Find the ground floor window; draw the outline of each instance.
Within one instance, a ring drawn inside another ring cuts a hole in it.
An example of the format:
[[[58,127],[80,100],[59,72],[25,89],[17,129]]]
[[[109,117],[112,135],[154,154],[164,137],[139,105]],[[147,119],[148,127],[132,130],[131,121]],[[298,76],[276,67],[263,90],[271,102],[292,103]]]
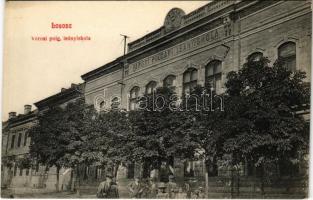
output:
[[[30,175],[29,174],[29,168],[27,168],[26,171],[26,176]]]
[[[129,179],[133,179],[134,177],[135,167],[134,163],[130,163],[129,165],[128,163],[127,170],[127,178]]]
[[[15,165],[14,168],[13,175],[16,176],[17,172],[17,165]]]

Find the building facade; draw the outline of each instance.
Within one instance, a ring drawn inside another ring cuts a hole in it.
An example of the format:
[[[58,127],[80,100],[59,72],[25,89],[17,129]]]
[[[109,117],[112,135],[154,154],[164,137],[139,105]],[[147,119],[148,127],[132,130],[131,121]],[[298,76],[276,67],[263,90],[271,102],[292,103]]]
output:
[[[7,187],[12,189],[15,194],[29,192],[39,192],[43,189],[46,191],[52,191],[56,190],[56,168],[54,167],[48,168],[39,164],[27,168],[19,166],[19,161],[28,155],[29,147],[31,143],[31,139],[28,134],[28,130],[37,123],[37,115],[43,113],[52,106],[59,106],[63,108],[70,102],[83,97],[84,84],[77,85],[73,83],[69,89],[62,88],[60,92],[35,103],[36,109],[32,111],[32,105],[25,105],[23,114],[16,115],[16,112],[9,112],[9,119],[3,123],[2,136],[2,148],[1,183],[2,187]],[[71,174],[69,169],[60,169],[60,180],[59,189],[64,190],[68,189]]]
[[[82,78],[85,82],[85,99],[88,104],[92,104],[98,109],[110,109],[116,100],[120,100],[120,108],[128,110],[136,109],[136,97],[150,92],[160,86],[174,86],[178,95],[189,92],[194,86],[209,83],[217,93],[223,93],[227,72],[239,70],[248,59],[258,60],[261,56],[268,57],[271,63],[280,58],[291,71],[300,70],[306,72],[307,76],[306,81],[310,82],[311,70],[311,24],[312,22],[311,1],[213,1],[188,14],[178,8],[171,9],[166,16],[162,27],[128,44],[128,53],[101,67],[82,75]],[[199,163],[189,163],[198,173],[203,174],[203,166]],[[183,166],[177,164],[174,168],[180,171]]]
[[[27,169],[19,169],[13,158],[18,158],[28,153],[30,141],[26,131],[35,124],[37,114],[43,112],[51,106],[59,106],[64,107],[67,103],[83,96],[87,104],[94,105],[97,110],[109,109],[117,105],[122,109],[133,110],[137,108],[136,98],[146,93],[150,93],[156,88],[162,86],[173,86],[178,96],[189,92],[194,86],[209,83],[217,93],[224,93],[227,72],[239,70],[248,59],[256,60],[263,56],[268,57],[272,63],[280,57],[288,69],[305,71],[307,75],[306,81],[310,82],[311,72],[311,28],[312,20],[311,1],[307,0],[299,1],[275,1],[215,0],[187,14],[180,8],[172,8],[165,17],[164,25],[158,29],[128,44],[128,50],[126,54],[104,65],[81,76],[85,84],[74,85],[54,95],[35,103],[37,110],[31,112],[31,106],[25,104],[25,113],[17,116],[15,112],[10,113],[9,120],[3,123],[2,146],[2,161],[7,160],[8,165],[2,162],[2,185],[13,188],[22,187],[55,189],[56,177],[56,168],[47,169],[43,166]],[[203,177],[204,167],[201,161],[196,162],[188,161],[184,163],[174,160],[173,169],[178,177],[190,176],[185,172],[192,170],[195,177]],[[133,166],[120,168],[119,177],[131,178],[141,170]],[[60,189],[68,189],[69,185],[69,169],[61,169]],[[83,166],[87,175],[95,177],[95,179],[104,178],[101,169]],[[309,120],[309,111],[301,113]],[[222,170],[220,170],[217,175],[222,175]],[[248,174],[247,170],[243,174]]]

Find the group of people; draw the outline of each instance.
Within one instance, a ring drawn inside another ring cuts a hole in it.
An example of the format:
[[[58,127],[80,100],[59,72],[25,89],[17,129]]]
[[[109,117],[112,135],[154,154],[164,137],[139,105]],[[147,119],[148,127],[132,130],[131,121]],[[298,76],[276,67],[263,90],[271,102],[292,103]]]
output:
[[[205,198],[203,190],[201,187],[193,192],[189,183],[185,183],[183,186],[179,186],[174,180],[174,176],[170,175],[168,178],[168,182],[157,182],[156,179],[148,178],[141,181],[139,177],[135,177],[133,181],[127,185],[127,190],[128,188],[130,198],[140,198],[149,199],[147,198],[156,199],[184,199],[188,198],[199,199]],[[105,181],[100,183],[97,193],[97,198],[119,198],[118,186],[113,180],[112,176],[108,175]]]
[[[117,183],[114,180],[113,182],[113,177],[110,175],[106,175],[106,180],[100,183],[97,192],[97,198],[111,198],[115,199],[119,198],[119,195]]]

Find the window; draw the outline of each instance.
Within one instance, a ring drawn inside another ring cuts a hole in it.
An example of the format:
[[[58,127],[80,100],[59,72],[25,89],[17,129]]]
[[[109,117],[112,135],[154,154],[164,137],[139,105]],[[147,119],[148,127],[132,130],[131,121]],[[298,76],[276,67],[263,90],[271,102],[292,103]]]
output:
[[[16,176],[17,172],[17,165],[15,163],[13,175]]]
[[[99,105],[100,110],[104,110],[105,106],[105,101],[104,100],[100,102]]]
[[[26,146],[27,145],[28,133],[25,133],[24,138],[24,146]]]
[[[263,56],[263,53],[259,52],[257,52],[250,54],[248,57],[248,61],[251,61],[249,62],[254,61],[255,62],[256,61],[260,61]]]
[[[284,66],[291,71],[295,71],[296,69],[296,44],[293,42],[287,42],[283,44],[278,48],[278,58],[282,61]]]
[[[37,163],[35,167],[37,168],[35,169],[37,173],[39,170],[39,166],[40,168],[39,163]]]
[[[217,92],[217,93],[221,91],[221,71],[222,64],[221,61],[217,60],[213,60],[206,66],[205,71],[205,83],[206,85],[210,85],[211,88],[213,88],[213,90]]]
[[[94,102],[94,108],[99,112],[105,110],[105,109],[107,106],[107,101],[106,101],[104,96],[103,95],[99,95],[95,97]]]
[[[17,146],[20,147],[21,145],[22,133],[19,133]]]
[[[189,93],[190,93],[190,92],[197,84],[197,69],[193,68],[189,68],[191,69],[188,69],[184,72],[183,77],[183,90],[184,94]]]
[[[28,167],[26,170],[26,176],[30,175],[29,174],[29,170],[30,171]]]
[[[176,77],[174,75],[170,75],[166,77],[163,81],[163,85],[164,87],[173,88],[175,87],[175,83]]]
[[[12,135],[11,142],[11,149],[14,148],[15,139],[15,135]]]
[[[150,81],[146,86],[146,94],[152,94],[156,87],[157,83],[154,81]]]
[[[137,107],[137,98],[139,95],[140,88],[136,86],[132,88],[130,92],[129,107],[130,110],[135,110]]]
[[[119,105],[120,105],[119,98],[118,97],[114,97],[111,102],[111,109],[118,109]]]

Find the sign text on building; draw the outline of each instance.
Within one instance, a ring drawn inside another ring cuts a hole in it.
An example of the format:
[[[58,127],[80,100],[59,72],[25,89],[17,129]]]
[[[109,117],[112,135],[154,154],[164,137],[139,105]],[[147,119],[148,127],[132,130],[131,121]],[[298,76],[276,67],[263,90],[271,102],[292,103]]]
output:
[[[158,63],[165,60],[181,55],[187,52],[198,48],[201,47],[218,40],[222,38],[219,37],[224,34],[224,30],[223,28],[219,28],[205,33],[201,35],[174,46],[170,48],[164,50],[133,63],[129,64],[129,73],[127,74],[131,74],[141,70],[147,67]]]

